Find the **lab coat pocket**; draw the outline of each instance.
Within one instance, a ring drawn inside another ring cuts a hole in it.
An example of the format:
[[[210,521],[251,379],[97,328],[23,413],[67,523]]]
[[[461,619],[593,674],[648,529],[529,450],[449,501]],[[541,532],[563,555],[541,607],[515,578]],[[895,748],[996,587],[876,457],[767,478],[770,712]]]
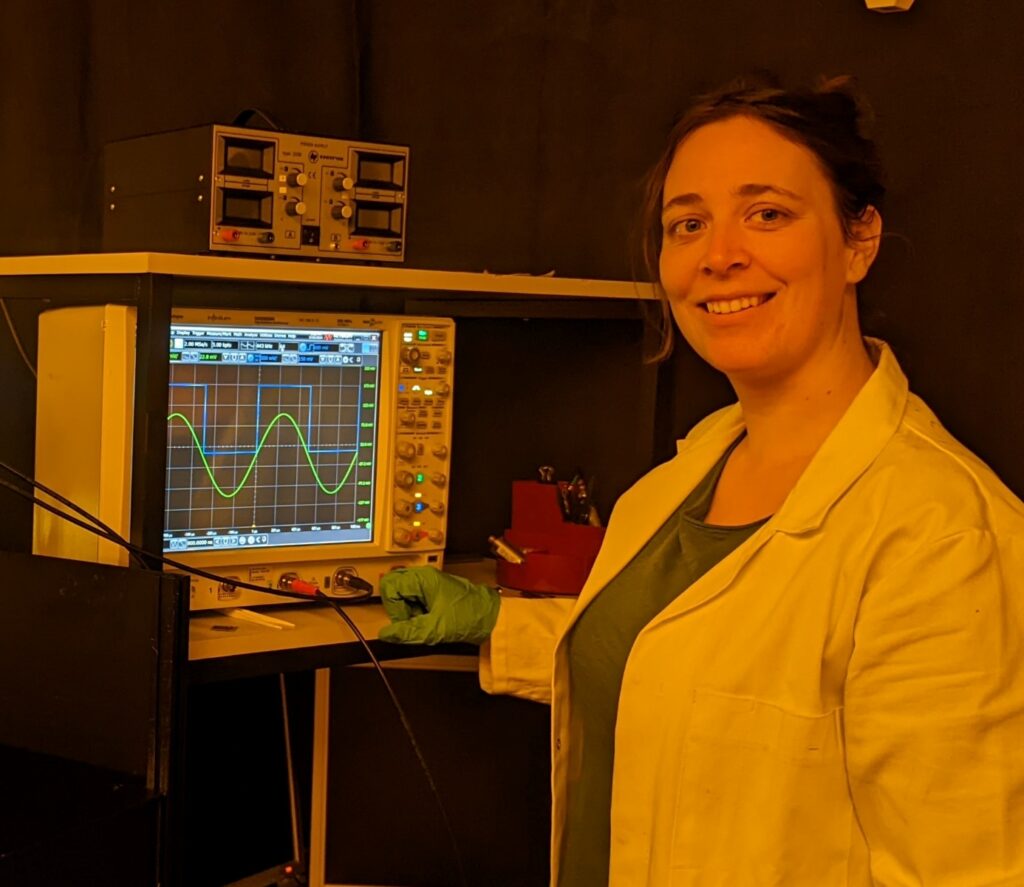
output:
[[[673,835],[672,884],[817,885],[845,885],[852,813],[848,795],[841,741],[841,708],[817,715],[798,714],[764,701],[698,689],[693,697],[676,800]]]

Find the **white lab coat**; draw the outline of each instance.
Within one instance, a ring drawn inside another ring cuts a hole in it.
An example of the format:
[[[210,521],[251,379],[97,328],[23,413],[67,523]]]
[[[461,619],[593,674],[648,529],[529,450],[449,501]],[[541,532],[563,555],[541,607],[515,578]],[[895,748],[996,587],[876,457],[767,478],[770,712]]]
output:
[[[985,465],[949,435],[922,401],[914,395],[888,346],[871,339],[878,366],[774,517],[676,599],[641,631],[626,662],[615,736],[610,877],[612,887],[803,887],[884,885],[888,887],[976,887],[1024,884],[1024,506]],[[557,871],[565,796],[570,707],[565,632],[582,609],[628,563],[719,458],[744,425],[736,404],[706,417],[679,445],[677,456],[642,479],[617,502],[601,552],[578,601],[504,598],[496,630],[481,651],[481,684],[489,692],[552,700],[553,884]]]

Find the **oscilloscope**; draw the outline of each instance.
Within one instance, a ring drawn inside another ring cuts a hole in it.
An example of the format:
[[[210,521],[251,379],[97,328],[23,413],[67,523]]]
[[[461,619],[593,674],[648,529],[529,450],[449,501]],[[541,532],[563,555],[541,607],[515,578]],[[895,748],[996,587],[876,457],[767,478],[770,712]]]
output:
[[[163,550],[170,558],[226,576],[226,582],[192,578],[193,610],[291,600],[237,588],[231,579],[280,590],[296,577],[317,584],[326,594],[345,595],[345,573],[373,582],[397,565],[441,564],[445,540],[451,439],[454,324],[449,318],[182,308],[173,310],[170,323]],[[36,474],[39,480],[88,508],[123,535],[128,536],[134,366],[134,309],[126,305],[57,308],[40,315]],[[123,552],[36,508],[34,552],[89,560],[125,562]]]

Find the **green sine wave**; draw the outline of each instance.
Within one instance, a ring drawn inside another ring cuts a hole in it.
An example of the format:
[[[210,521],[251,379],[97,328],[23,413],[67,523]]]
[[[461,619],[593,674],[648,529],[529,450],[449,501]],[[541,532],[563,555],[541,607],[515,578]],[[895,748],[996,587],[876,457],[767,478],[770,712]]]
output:
[[[288,413],[279,413],[269,423],[263,433],[256,448],[251,461],[246,469],[242,478],[233,491],[227,492],[218,484],[195,429],[189,419],[180,412],[173,412],[167,418],[168,422],[174,419],[180,419],[188,428],[206,471],[216,492],[222,497],[228,499],[234,498],[243,487],[254,468],[260,452],[272,428],[281,420],[286,420],[292,424],[298,436],[300,444],[319,488],[327,495],[335,495],[346,482],[354,467],[358,456],[358,450],[353,455],[353,459],[336,487],[330,488],[323,483],[311,457],[310,451],[301,429],[295,419]]]

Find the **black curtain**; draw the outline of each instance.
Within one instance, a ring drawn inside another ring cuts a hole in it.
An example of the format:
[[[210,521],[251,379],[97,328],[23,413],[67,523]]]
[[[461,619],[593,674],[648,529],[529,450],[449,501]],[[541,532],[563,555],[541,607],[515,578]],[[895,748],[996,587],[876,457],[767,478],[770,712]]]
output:
[[[1017,455],[1024,432],[1024,369],[1017,355],[1024,326],[1024,179],[1018,147],[1024,140],[1024,69],[1019,50],[1024,7],[1016,0],[919,0],[907,14],[878,15],[858,0],[649,0],[519,0],[512,4],[463,0],[347,0],[212,4],[195,0],[138,4],[117,0],[9,0],[0,6],[0,162],[5,173],[0,254],[53,253],[96,249],[100,214],[100,149],[107,140],[210,122],[229,122],[244,108],[261,108],[287,130],[411,145],[408,267],[628,278],[639,182],[674,118],[691,96],[748,69],[769,68],[795,83],[835,73],[856,73],[876,107],[877,132],[890,173],[885,242],[864,293],[877,331],[893,344],[914,386],[958,437],[987,460],[1018,494],[1024,493],[1024,464]],[[728,387],[684,348],[663,375],[660,456],[703,413],[731,398]],[[0,440],[0,457],[30,469],[32,384],[4,329],[0,329],[5,414],[19,417],[21,433]],[[34,318],[26,307],[14,317],[32,351]],[[0,531],[5,541],[28,538],[1,509]]]
[[[869,331],[890,341],[912,384],[950,430],[989,463],[1018,495],[1024,495],[1024,365],[1019,356],[1024,330],[1024,116],[1023,5],[1017,0],[918,0],[907,13],[886,15],[867,10],[863,0],[518,0],[514,3],[473,4],[460,0],[362,2],[364,52],[364,126],[367,137],[392,138],[413,146],[409,260],[413,266],[619,278],[631,276],[630,249],[642,176],[657,155],[670,125],[692,97],[749,70],[770,69],[792,84],[844,73],[856,74],[876,110],[876,132],[890,176],[882,253],[863,289]],[[684,344],[663,376],[660,457],[674,453],[674,441],[711,409],[734,398],[723,378],[703,365]]]
[[[259,109],[284,130],[349,138],[358,136],[360,43],[354,0],[263,2],[245,5],[184,0],[132,3],[121,0],[4,0],[0,5],[0,162],[5,173],[0,228],[0,255],[55,254],[97,250],[100,244],[102,149],[107,141],[214,122],[229,123],[247,109]],[[0,460],[32,473],[35,384],[0,316],[0,374],[4,415],[12,420],[12,432],[0,436]],[[0,510],[0,549],[24,551],[30,548],[31,508],[3,491]],[[30,361],[34,361],[36,316],[42,305],[13,299],[6,303]]]

